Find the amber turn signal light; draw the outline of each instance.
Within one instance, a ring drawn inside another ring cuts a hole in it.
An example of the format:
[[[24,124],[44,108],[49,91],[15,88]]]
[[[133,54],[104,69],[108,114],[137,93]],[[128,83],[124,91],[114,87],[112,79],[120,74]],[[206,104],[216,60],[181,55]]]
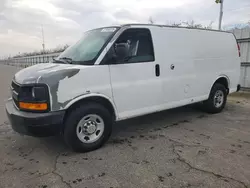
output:
[[[19,106],[21,109],[32,110],[47,110],[48,108],[48,107],[47,103],[33,103],[19,102]]]

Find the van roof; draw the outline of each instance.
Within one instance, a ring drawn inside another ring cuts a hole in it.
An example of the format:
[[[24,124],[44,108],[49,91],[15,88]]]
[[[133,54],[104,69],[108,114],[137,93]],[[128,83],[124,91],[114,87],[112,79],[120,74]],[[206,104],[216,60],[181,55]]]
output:
[[[188,27],[178,26],[163,25],[155,24],[138,24],[134,23],[132,24],[125,24],[121,25],[121,27],[130,26],[138,26],[136,25],[141,26],[148,26],[163,27],[174,28],[189,29],[201,30],[210,31],[221,32],[234,34],[232,32],[228,31],[217,30],[213,29],[197,28]]]

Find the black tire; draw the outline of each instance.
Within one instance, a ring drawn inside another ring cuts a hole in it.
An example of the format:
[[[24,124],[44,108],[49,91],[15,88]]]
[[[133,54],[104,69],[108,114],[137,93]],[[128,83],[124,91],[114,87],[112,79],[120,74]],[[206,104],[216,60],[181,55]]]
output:
[[[224,85],[217,83],[215,83],[212,88],[210,92],[210,94],[208,100],[204,101],[202,107],[203,105],[203,110],[207,112],[212,114],[219,113],[223,110],[226,104],[227,98],[227,90]],[[216,106],[214,100],[215,96],[218,91],[222,91],[222,92],[224,96],[223,98],[224,98],[222,103],[221,106],[217,107]]]
[[[113,121],[112,117],[110,113],[106,108],[99,104],[95,103],[88,103],[79,106],[72,110],[71,110],[66,119],[64,127],[64,139],[66,143],[73,151],[78,152],[87,152],[92,151],[101,147],[109,138],[111,134]],[[77,135],[76,130],[78,124],[81,119],[88,114],[95,114],[99,116],[103,119],[104,125],[104,131],[100,138],[99,139],[92,143],[85,143],[80,140]]]

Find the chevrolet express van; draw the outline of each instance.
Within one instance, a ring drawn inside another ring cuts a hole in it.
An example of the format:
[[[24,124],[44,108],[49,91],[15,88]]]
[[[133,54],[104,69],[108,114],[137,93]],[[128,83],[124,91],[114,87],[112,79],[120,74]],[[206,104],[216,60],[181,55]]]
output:
[[[58,133],[62,133],[67,144],[75,151],[85,152],[99,148],[107,141],[111,133],[113,122],[194,103],[201,103],[209,113],[218,113],[222,111],[226,103],[228,93],[239,91],[240,66],[239,49],[235,38],[232,33],[213,30],[196,29],[143,24],[129,24],[116,27],[108,27],[91,30],[85,33],[81,39],[62,53],[53,62],[31,66],[16,73],[11,84],[12,98],[6,103],[6,110],[13,129],[22,134],[37,136],[48,136]]]

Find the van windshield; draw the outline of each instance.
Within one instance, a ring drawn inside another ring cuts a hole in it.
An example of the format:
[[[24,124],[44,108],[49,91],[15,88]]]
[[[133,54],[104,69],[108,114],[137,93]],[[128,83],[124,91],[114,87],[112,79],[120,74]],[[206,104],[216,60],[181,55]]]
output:
[[[75,44],[71,46],[68,48],[57,57],[54,61],[54,63],[68,63],[73,64],[90,65],[94,65],[95,62],[101,52],[106,45],[117,31],[120,28],[116,27],[108,27],[106,28],[102,28],[89,31],[84,33],[82,38]]]

